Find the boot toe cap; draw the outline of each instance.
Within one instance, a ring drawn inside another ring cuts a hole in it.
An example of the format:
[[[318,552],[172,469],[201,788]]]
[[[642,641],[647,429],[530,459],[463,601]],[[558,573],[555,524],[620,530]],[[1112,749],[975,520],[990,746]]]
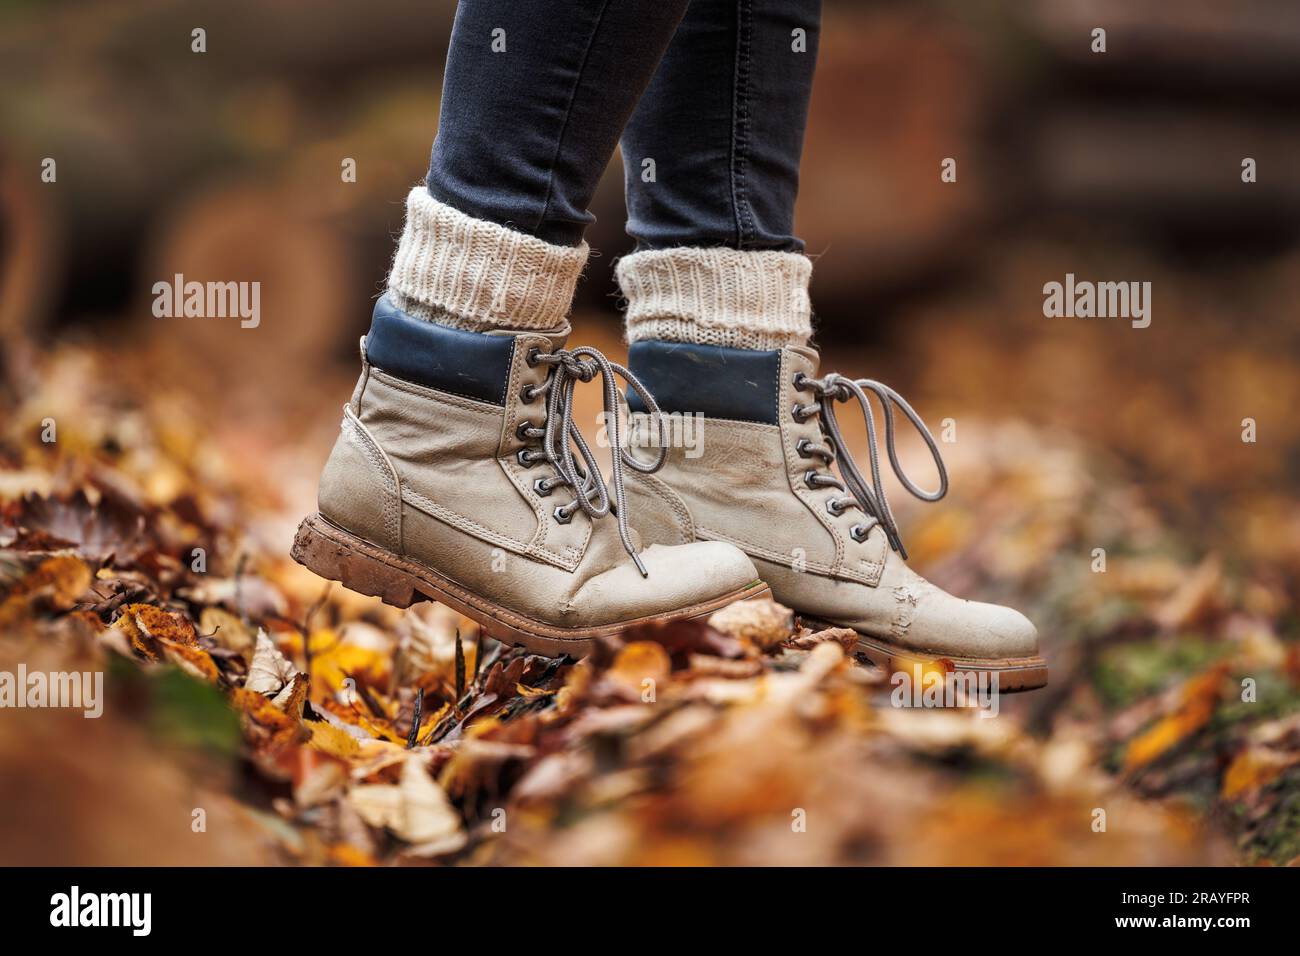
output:
[[[1038,637],[1036,627],[1026,616],[1013,608],[980,602],[969,602],[973,613],[971,626],[973,643],[981,649],[979,656],[993,658],[1016,658],[1035,656],[1038,651]]]
[[[708,602],[741,590],[756,582],[760,578],[752,562],[743,552],[731,545],[719,542],[698,542],[684,545],[652,545],[639,553],[648,573],[644,579],[630,559],[592,578],[580,590],[574,602],[589,607],[605,607],[611,618],[627,620],[669,613]]]

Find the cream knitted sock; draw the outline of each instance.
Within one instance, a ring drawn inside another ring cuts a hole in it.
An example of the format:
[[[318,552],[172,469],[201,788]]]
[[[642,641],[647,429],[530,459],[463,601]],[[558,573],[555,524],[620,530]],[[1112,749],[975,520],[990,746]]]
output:
[[[628,343],[650,339],[762,350],[806,344],[811,334],[811,310],[808,289],[813,265],[805,255],[770,251],[741,251],[728,248],[678,248],[633,253],[619,260],[615,271],[628,305],[626,316]]]
[[[552,330],[564,325],[578,279],[588,258],[589,248],[585,242],[577,247],[559,246],[484,220],[474,219],[433,198],[422,184],[408,193],[405,226],[394,257],[387,288],[396,306],[404,311],[439,324],[475,331],[494,329]]]

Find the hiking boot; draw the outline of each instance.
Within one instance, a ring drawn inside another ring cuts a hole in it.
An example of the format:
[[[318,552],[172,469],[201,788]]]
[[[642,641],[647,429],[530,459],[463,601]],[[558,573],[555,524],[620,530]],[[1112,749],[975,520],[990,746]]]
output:
[[[472,332],[433,324],[402,312],[386,296],[378,301],[369,333],[362,341],[362,371],[320,481],[319,512],[300,523],[292,551],[295,560],[322,576],[401,608],[425,599],[440,601],[481,624],[490,636],[546,655],[583,656],[596,638],[640,624],[705,616],[733,601],[768,594],[748,557],[722,541],[641,547],[628,523],[624,476],[656,470],[664,456],[645,463],[620,444],[615,375],[623,377],[652,417],[655,404],[634,377],[592,348],[564,349],[568,327],[552,333]],[[574,386],[601,377],[610,434],[616,452],[608,483],[572,419]]]
[[[905,489],[926,501],[936,501],[947,492],[947,476],[935,441],[913,409],[892,389],[871,380],[852,380],[833,373],[817,379],[818,352],[805,346],[759,351],[648,340],[631,345],[629,366],[667,413],[700,414],[703,441],[691,448],[673,447],[658,475],[629,475],[628,492],[641,540],[667,545],[695,541],[727,542],[749,554],[777,600],[812,621],[852,628],[860,634],[859,652],[890,672],[941,659],[943,669],[997,674],[999,690],[1029,690],[1047,684],[1047,665],[1038,653],[1036,629],[1021,613],[1007,607],[957,599],[912,571],[882,484],[872,409],[872,396],[883,405],[887,456]],[[925,439],[939,470],[940,486],[934,493],[920,490],[901,469],[895,450],[895,411],[901,412]],[[835,415],[838,402],[857,401],[868,425],[870,481],[849,454]],[[631,396],[633,447],[655,447],[653,427],[633,392]]]

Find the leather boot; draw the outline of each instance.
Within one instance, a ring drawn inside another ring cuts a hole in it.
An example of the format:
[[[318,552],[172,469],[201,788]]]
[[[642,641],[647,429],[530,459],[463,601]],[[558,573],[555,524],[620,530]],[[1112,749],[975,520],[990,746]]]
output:
[[[592,349],[565,349],[567,327],[551,333],[473,332],[433,324],[402,312],[385,295],[377,304],[369,333],[362,341],[362,371],[319,485],[319,512],[301,522],[293,547],[293,558],[322,576],[401,608],[424,599],[438,600],[481,624],[490,636],[548,655],[583,656],[596,638],[643,623],[705,616],[731,602],[768,593],[750,560],[736,547],[718,540],[642,547],[627,523],[632,506],[624,497],[625,474],[655,471],[664,456],[645,461],[620,444],[615,374],[622,376],[652,418],[654,401],[627,371]],[[572,419],[574,386],[601,377],[615,459],[608,483]]]
[[[1008,607],[957,599],[912,571],[882,484],[872,407],[873,398],[883,407],[887,456],[905,489],[926,500],[938,500],[947,490],[947,476],[935,441],[911,407],[887,385],[831,374],[818,378],[818,352],[805,346],[759,351],[648,340],[631,345],[629,367],[655,397],[665,413],[699,414],[702,441],[694,448],[670,447],[665,467],[654,475],[631,475],[628,488],[636,526],[643,540],[666,545],[704,540],[735,545],[749,555],[779,601],[811,620],[856,629],[861,653],[888,670],[912,669],[917,661],[940,661],[944,669],[996,674],[1000,691],[1045,686],[1048,666],[1038,652],[1036,629],[1022,614]],[[907,417],[927,442],[939,470],[940,486],[934,493],[919,489],[901,469],[894,447],[895,412]],[[867,421],[870,452],[869,478],[850,456],[836,418],[837,405],[857,401]],[[654,446],[653,430],[636,395],[631,393],[633,446]]]

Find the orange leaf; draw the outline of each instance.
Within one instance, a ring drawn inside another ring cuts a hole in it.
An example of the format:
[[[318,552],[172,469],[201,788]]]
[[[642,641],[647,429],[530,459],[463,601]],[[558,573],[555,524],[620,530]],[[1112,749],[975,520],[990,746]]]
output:
[[[1181,689],[1177,709],[1130,742],[1125,755],[1124,764],[1126,772],[1145,766],[1167,753],[1206,725],[1213,715],[1219,701],[1223,679],[1227,673],[1228,665],[1220,662],[1187,681]]]
[[[18,581],[0,605],[0,625],[8,624],[22,618],[37,600],[44,598],[58,610],[69,609],[91,584],[92,576],[89,568],[81,559],[71,555],[57,555],[43,561]]]
[[[1233,799],[1264,787],[1275,779],[1298,759],[1258,747],[1247,747],[1236,756],[1225,772],[1220,795],[1225,799]]]

